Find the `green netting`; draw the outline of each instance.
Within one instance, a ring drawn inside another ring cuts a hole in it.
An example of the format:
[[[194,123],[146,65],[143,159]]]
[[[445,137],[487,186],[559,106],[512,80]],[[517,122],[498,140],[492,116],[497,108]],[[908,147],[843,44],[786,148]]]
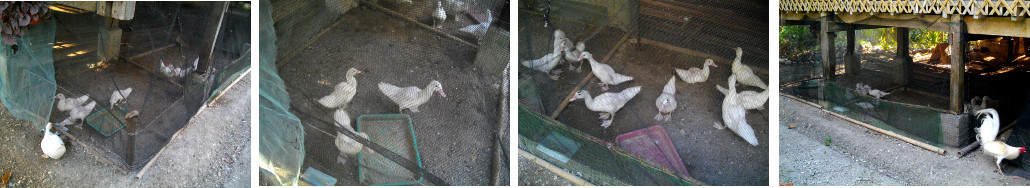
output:
[[[260,98],[259,145],[259,162],[262,184],[296,185],[298,180],[305,153],[304,148],[304,132],[303,127],[299,119],[289,111],[289,96],[285,89],[284,81],[279,77],[275,65],[276,48],[275,43],[276,38],[271,17],[270,8],[261,8],[260,15],[260,69],[260,79],[259,88]],[[270,7],[268,0],[260,0],[260,7]],[[276,182],[267,182],[271,180]]]
[[[605,185],[692,185],[688,181],[675,175],[674,170],[661,167],[644,161],[639,157],[615,147],[609,143],[569,127],[559,122],[531,110],[523,105],[519,105],[519,147],[594,184]]]
[[[802,84],[788,90],[796,91],[797,94],[807,95],[812,98],[818,98],[814,95],[822,94],[826,102],[822,108],[871,125],[880,128],[939,147],[945,143],[942,127],[941,114],[947,112],[927,107],[877,99],[867,95],[860,94],[851,88],[842,87],[833,82],[825,82],[823,87],[812,87],[808,85]],[[799,87],[808,87],[805,90]]]
[[[52,20],[29,26],[28,30],[21,38],[17,39],[17,50],[13,49],[11,45],[0,45],[0,99],[13,116],[31,122],[34,128],[42,128],[49,118],[56,90],[56,84],[52,52],[56,29],[55,21]]]

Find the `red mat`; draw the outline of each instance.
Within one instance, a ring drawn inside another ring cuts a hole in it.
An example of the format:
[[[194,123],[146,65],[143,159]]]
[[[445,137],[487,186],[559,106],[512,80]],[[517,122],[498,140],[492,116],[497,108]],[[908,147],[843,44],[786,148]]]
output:
[[[650,127],[622,134],[616,137],[616,142],[619,147],[632,153],[638,155],[642,158],[649,161],[654,164],[662,165],[666,168],[671,168],[685,176],[689,177],[687,170],[671,140],[667,134],[666,130],[660,125],[656,125]]]

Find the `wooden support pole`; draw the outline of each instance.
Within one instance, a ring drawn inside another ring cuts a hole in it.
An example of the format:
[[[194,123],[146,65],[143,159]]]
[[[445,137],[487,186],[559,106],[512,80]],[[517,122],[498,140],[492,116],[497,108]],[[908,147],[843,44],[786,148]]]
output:
[[[894,74],[894,82],[903,85],[907,85],[909,78],[909,72],[911,72],[910,64],[912,63],[912,59],[909,53],[909,29],[902,27],[895,27],[896,35],[896,56],[894,59],[896,70]]]
[[[198,74],[205,74],[210,66],[213,57],[215,52],[215,47],[217,43],[218,36],[222,30],[222,23],[224,19],[224,15],[228,8],[228,2],[215,2],[209,15],[206,27],[208,30],[202,42],[208,42],[202,46],[206,53],[202,53],[196,69]]]
[[[830,31],[831,25],[835,23],[828,15],[827,17],[823,17],[821,21],[820,20],[821,26],[819,31],[820,41],[820,52],[822,56],[822,65],[823,77],[828,79],[833,77],[835,73],[835,56],[836,52],[834,49],[834,41],[836,34]]]
[[[584,79],[580,81],[572,91],[562,100],[560,105],[556,109],[552,111],[552,115],[550,117],[555,120],[561,112],[570,102],[569,100],[587,83],[591,80],[594,76],[591,71]],[[607,63],[608,61],[618,50],[626,41],[629,37],[635,31],[631,31],[626,33],[620,40],[607,54],[599,63]]]
[[[860,75],[861,66],[859,58],[855,55],[855,44],[856,38],[854,26],[849,24],[849,28],[846,32],[846,39],[847,43],[845,55],[845,73],[852,75]]]
[[[964,108],[963,105],[965,94],[965,57],[966,39],[964,35],[966,30],[965,24],[960,15],[952,19],[951,29],[952,31],[949,35],[951,42],[950,48],[952,52],[951,59],[950,90],[950,110],[956,113],[961,113]]]
[[[134,163],[135,155],[135,140],[136,132],[137,118],[133,117],[126,119],[125,131],[126,135],[126,155],[125,159],[127,165],[132,166]],[[108,110],[113,110],[112,108]]]

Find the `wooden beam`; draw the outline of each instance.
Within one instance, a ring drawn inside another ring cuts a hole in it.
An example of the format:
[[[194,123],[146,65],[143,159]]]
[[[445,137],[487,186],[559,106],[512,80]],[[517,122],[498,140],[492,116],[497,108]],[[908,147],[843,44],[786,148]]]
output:
[[[912,63],[912,59],[908,52],[909,52],[909,28],[897,27],[899,28],[895,28],[896,34],[896,56],[894,59],[895,67],[897,67],[896,71],[894,71],[894,82],[903,85],[907,85],[909,78],[909,73],[911,72],[910,63]]]
[[[846,41],[845,62],[845,73],[849,75],[859,75],[861,71],[861,66],[859,58],[856,56],[855,51],[856,33],[853,26],[852,29],[847,30],[846,35]]]
[[[835,74],[836,59],[835,56],[836,53],[834,43],[836,33],[827,32],[833,23],[832,19],[829,17],[824,17],[821,21],[819,32],[820,40],[820,51],[822,58],[822,71],[824,78],[832,78]]]
[[[965,49],[967,45],[964,35],[966,26],[961,18],[956,16],[953,20],[955,22],[950,25],[952,31],[949,35],[952,44],[950,46],[952,52],[951,59],[950,90],[950,110],[956,113],[961,113],[964,108],[963,104],[965,91]]]
[[[680,53],[695,56],[712,59],[715,62],[727,66],[732,66],[732,60],[719,56],[704,53],[664,43],[644,38],[640,38],[640,42],[644,44],[652,45],[663,48]],[[749,66],[756,74],[763,75],[769,75],[767,68],[763,67]]]
[[[201,53],[198,65],[195,69],[197,74],[205,74],[213,59],[216,44],[217,44],[218,35],[222,32],[222,23],[229,4],[228,2],[215,2],[212,6],[211,12],[208,15],[206,27],[207,31],[202,42],[206,42],[200,47],[206,52]]]

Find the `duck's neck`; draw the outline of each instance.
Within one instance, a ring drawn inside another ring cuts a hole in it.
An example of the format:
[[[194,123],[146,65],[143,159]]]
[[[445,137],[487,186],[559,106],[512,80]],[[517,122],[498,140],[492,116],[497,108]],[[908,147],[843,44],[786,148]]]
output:
[[[702,70],[702,75],[706,77],[709,75],[710,67],[710,65],[706,64],[705,64]]]
[[[346,82],[351,85],[357,84],[356,83],[356,79],[354,74],[351,74],[349,72],[346,76]]]
[[[419,103],[420,104],[425,102],[429,100],[432,96],[435,91],[431,89],[433,85],[431,82],[430,84],[425,87],[425,88],[421,90],[416,99]]]
[[[590,110],[596,109],[596,107],[594,103],[592,96],[588,93],[587,92],[584,98],[585,105],[586,105],[588,109],[592,109]]]

